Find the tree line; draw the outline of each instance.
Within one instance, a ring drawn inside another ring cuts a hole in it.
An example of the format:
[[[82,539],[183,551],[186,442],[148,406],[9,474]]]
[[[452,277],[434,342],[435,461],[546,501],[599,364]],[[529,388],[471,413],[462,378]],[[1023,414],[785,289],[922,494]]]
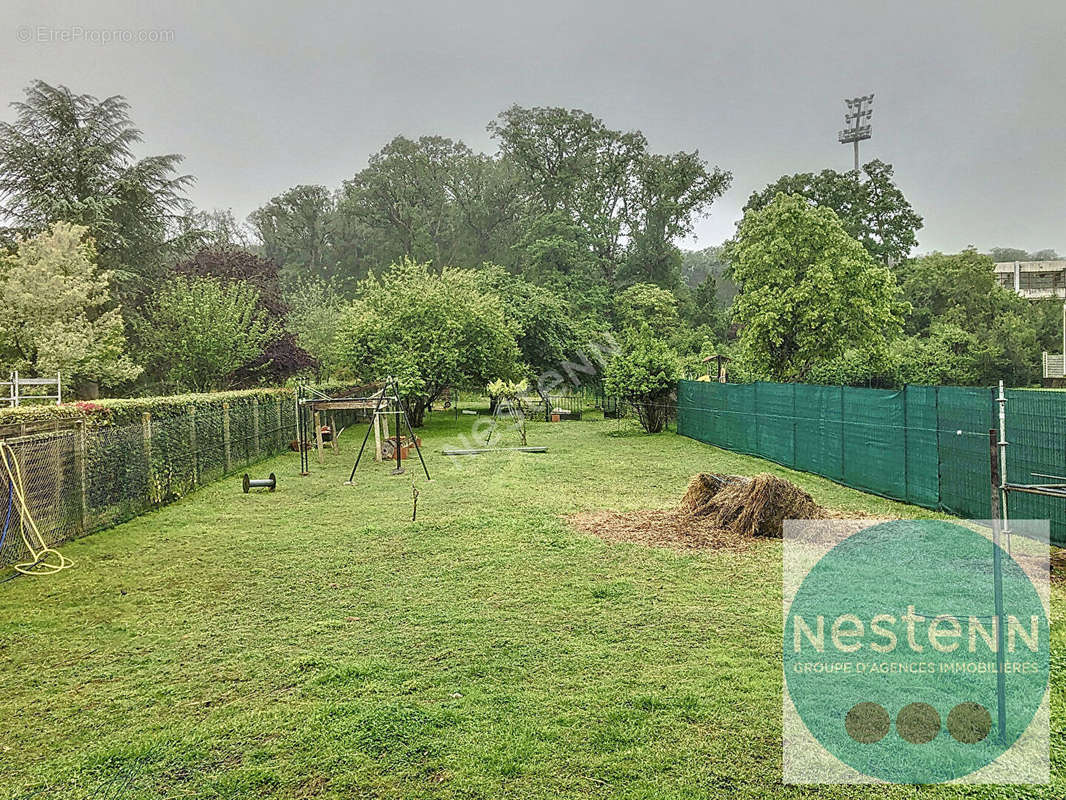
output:
[[[680,374],[698,375],[711,352],[729,353],[738,379],[810,380],[877,385],[1035,380],[1040,351],[1058,338],[1050,304],[1025,302],[995,282],[990,257],[973,251],[910,258],[923,222],[895,183],[891,165],[872,160],[858,172],[799,173],[751,194],[735,236],[721,246],[686,253],[677,245],[730,185],[732,175],[693,152],[654,153],[640,131],[619,131],[580,109],[510,107],[487,125],[498,150],[486,155],[440,135],[393,139],[338,188],[298,185],[269,200],[242,222],[229,211],[195,209],[185,195],[193,177],[181,173],[181,155],[133,156],[142,139],[123,97],[100,99],[36,81],[0,128],[0,302],[0,364],[31,374],[63,371],[82,395],[216,389],[283,381],[298,373],[339,380],[378,379],[387,371],[403,376],[419,415],[449,386],[523,379],[533,388],[605,377],[614,392],[655,404]]]

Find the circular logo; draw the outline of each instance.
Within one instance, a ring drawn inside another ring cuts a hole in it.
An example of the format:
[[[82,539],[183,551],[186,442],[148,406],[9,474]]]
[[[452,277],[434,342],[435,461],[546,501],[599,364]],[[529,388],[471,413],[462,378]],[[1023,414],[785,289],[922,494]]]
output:
[[[940,520],[909,520],[883,523],[854,533],[820,557],[800,584],[784,619],[783,659],[788,696],[807,729],[828,752],[865,776],[898,783],[933,783],[964,777],[1002,756],[1028,727],[1045,695],[1048,677],[1048,622],[1040,596],[1022,567],[1001,548],[1002,630],[997,621],[993,546],[989,539],[962,525]],[[998,725],[1001,703],[1006,725]]]

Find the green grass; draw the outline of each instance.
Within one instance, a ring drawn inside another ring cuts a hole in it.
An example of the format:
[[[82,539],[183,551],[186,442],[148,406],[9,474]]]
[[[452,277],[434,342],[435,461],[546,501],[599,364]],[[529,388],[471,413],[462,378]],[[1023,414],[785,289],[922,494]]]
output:
[[[413,462],[404,477],[390,477],[386,466],[364,461],[354,487],[343,487],[362,429],[343,436],[344,452],[300,479],[296,453],[254,467],[254,475],[279,474],[278,492],[242,495],[238,477],[228,478],[158,512],[61,548],[77,565],[56,577],[16,579],[0,586],[0,796],[66,798],[623,797],[627,798],[762,797],[1063,796],[1064,694],[1052,675],[1053,786],[1040,789],[799,787],[781,786],[781,542],[761,541],[745,552],[686,553],[607,543],[568,528],[560,515],[581,510],[674,506],[695,471],[775,472],[796,480],[825,505],[880,515],[932,516],[922,511],[676,436],[619,435],[615,421],[530,425],[530,444],[548,444],[549,454],[497,454],[449,460],[438,453],[471,423],[439,415],[425,429],[425,447],[435,481],[426,484]],[[1055,589],[1052,665],[1063,664],[1062,591]],[[421,489],[417,523],[410,522],[412,477]]]

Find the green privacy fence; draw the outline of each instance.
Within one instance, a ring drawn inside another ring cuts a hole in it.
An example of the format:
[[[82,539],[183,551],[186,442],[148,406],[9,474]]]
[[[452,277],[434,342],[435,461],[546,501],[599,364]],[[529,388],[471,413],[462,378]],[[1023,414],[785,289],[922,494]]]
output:
[[[990,514],[989,429],[999,424],[994,392],[989,388],[909,386],[900,390],[771,383],[731,384],[681,380],[678,392],[678,433],[731,450],[759,456],[796,469],[821,475],[855,488],[964,517],[986,520]],[[1010,390],[1006,393],[1007,474],[1013,483],[1036,483],[1049,481],[1037,475],[1066,476],[1066,392]],[[1053,543],[1066,546],[1066,502],[1041,496],[1013,494],[1009,513],[1016,519],[1050,519]]]

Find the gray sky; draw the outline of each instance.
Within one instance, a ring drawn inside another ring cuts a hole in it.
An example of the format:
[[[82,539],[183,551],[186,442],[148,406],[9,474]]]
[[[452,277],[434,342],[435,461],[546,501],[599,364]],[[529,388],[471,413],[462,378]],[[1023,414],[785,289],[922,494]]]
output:
[[[918,250],[1001,246],[1066,249],[1066,4],[1060,0],[835,0],[595,2],[468,2],[238,3],[62,2],[5,0],[0,13],[0,101],[8,104],[34,77],[96,95],[125,94],[145,137],[143,153],[179,152],[186,156],[185,170],[197,178],[190,197],[202,208],[232,208],[239,218],[295,183],[320,183],[334,189],[394,135],[441,134],[493,152],[485,124],[509,104],[579,106],[615,128],[643,130],[655,151],[698,150],[704,158],[734,173],[733,187],[697,227],[698,247],[729,237],[748,194],[787,172],[851,168],[851,147],[836,143],[846,96],[875,92],[872,141],[863,143],[862,160],[877,157],[894,164],[899,184],[925,220]],[[171,39],[143,42],[102,41],[119,36]]]

